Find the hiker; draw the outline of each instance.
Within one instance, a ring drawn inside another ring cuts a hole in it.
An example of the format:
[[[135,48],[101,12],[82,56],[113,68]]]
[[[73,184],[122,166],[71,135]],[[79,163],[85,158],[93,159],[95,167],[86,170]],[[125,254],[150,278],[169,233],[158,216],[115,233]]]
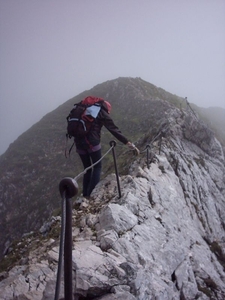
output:
[[[134,151],[137,156],[139,154],[139,150],[123,135],[119,129],[114,123],[112,119],[109,115],[111,109],[111,105],[106,101],[100,98],[90,96],[86,98],[80,103],[86,104],[91,103],[95,101],[94,99],[98,99],[96,104],[101,103],[101,107],[95,108],[99,110],[88,133],[84,136],[74,137],[74,141],[76,146],[76,151],[79,155],[83,165],[84,169],[89,167],[96,162],[101,159],[101,145],[100,141],[101,137],[101,129],[104,125],[110,132],[117,139],[124,144]],[[88,198],[90,197],[92,191],[100,180],[101,170],[102,166],[102,162],[100,160],[94,167],[87,170],[83,177],[83,197]]]

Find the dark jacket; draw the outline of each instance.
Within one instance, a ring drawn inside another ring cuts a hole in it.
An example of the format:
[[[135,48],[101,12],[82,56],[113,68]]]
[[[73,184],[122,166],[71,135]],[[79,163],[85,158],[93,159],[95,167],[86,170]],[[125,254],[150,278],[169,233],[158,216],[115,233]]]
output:
[[[75,138],[75,140],[76,148],[80,150],[92,149],[95,146],[99,145],[101,140],[101,130],[102,126],[105,126],[111,133],[117,139],[124,144],[128,144],[128,140],[122,134],[118,127],[116,126],[111,118],[104,108],[101,108],[101,109],[91,128],[90,132],[84,137],[80,138]]]

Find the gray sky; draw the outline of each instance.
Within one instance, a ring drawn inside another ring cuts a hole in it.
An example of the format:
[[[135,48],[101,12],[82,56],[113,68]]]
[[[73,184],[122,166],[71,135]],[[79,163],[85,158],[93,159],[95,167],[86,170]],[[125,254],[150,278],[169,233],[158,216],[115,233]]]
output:
[[[178,96],[187,97],[189,101],[203,107],[216,106],[225,108],[225,0],[63,0],[0,0],[0,153],[1,155],[16,138],[46,114],[77,94],[91,88],[95,85],[119,77],[139,77]]]

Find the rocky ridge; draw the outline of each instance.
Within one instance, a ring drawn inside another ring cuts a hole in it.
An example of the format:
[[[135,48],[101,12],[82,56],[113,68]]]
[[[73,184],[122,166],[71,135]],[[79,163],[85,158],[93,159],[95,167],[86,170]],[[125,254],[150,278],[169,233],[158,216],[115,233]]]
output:
[[[151,158],[149,169],[146,160],[146,151],[136,158],[129,154],[126,162],[129,170],[127,175],[120,176],[122,196],[119,200],[115,174],[109,175],[99,183],[93,193],[93,199],[88,202],[84,202],[73,210],[73,243],[74,299],[92,299],[107,300],[120,299],[139,300],[156,299],[161,300],[174,299],[225,299],[225,166],[222,148],[212,132],[194,115],[172,107],[166,111],[167,118],[162,124],[161,138],[153,140],[152,136],[147,136],[137,142],[141,150],[147,143],[151,145]],[[0,291],[0,298],[5,300],[18,299],[53,299],[55,287],[59,246],[59,239],[44,237],[42,241],[28,237],[26,248],[30,249],[13,268],[1,274]],[[60,217],[47,224],[52,229],[59,226]],[[48,226],[41,229],[42,234],[49,230]],[[63,279],[60,296],[63,297]]]
[[[103,98],[112,104],[112,110],[111,114],[116,124],[127,138],[134,142],[140,140],[144,137],[145,141],[149,143],[155,136],[163,124],[168,118],[168,112],[172,112],[174,107],[178,107],[182,117],[182,110],[192,112],[193,105],[189,104],[185,99],[172,94],[145,81],[140,78],[121,77],[114,80],[110,80],[100,84],[70,99],[51,112],[46,115],[10,145],[8,149],[0,158],[0,264],[4,255],[8,253],[14,240],[20,239],[25,233],[38,230],[46,220],[60,208],[60,199],[58,191],[58,184],[60,179],[65,176],[73,176],[75,171],[83,170],[79,159],[74,150],[67,160],[64,155],[65,145],[66,117],[72,106],[88,95],[95,95]],[[203,124],[197,123],[196,118],[190,119],[187,112],[186,118],[191,120],[191,127],[186,126],[186,138],[198,145],[199,140],[204,153],[209,151],[208,142],[212,140],[209,135],[215,135]],[[215,117],[209,119],[208,126],[213,129],[220,143],[225,147],[224,127],[225,111],[219,108],[213,113],[217,116],[215,124]],[[120,174],[127,175],[127,167],[129,162],[124,155],[120,156],[124,151],[124,147],[120,147],[118,142],[116,151],[120,168]],[[102,144],[103,154],[108,148],[109,142],[112,138],[111,134],[103,128],[102,133]],[[106,156],[103,166],[103,177],[107,175],[111,161],[111,157]],[[202,112],[203,120],[211,113],[211,108],[206,115]],[[196,126],[201,127],[201,131],[195,130]],[[195,105],[195,113],[199,111]],[[218,119],[218,109],[220,113]],[[147,146],[143,142],[143,147]]]

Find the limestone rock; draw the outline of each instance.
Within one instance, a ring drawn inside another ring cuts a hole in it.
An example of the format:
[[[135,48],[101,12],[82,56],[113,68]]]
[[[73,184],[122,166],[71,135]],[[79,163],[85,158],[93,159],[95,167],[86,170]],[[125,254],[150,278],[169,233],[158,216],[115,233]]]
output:
[[[74,279],[73,284],[74,299],[125,300],[137,300],[156,299],[160,300],[197,299],[206,300],[212,299],[225,300],[225,166],[223,154],[219,144],[211,132],[204,132],[208,129],[197,122],[194,116],[185,116],[178,110],[173,110],[168,116],[168,122],[174,125],[161,140],[155,140],[152,149],[155,159],[151,161],[149,168],[144,155],[130,161],[129,174],[120,177],[122,197],[118,198],[116,177],[113,173],[99,183],[93,193],[93,199],[85,206],[73,211],[73,246],[72,259]],[[53,299],[55,288],[59,245],[58,241],[42,242],[40,247],[29,252],[28,261],[18,265],[1,275],[0,290],[0,298],[5,300],[22,299]],[[62,279],[60,297],[63,297],[63,277]],[[192,130],[188,129],[187,123],[193,124]]]

